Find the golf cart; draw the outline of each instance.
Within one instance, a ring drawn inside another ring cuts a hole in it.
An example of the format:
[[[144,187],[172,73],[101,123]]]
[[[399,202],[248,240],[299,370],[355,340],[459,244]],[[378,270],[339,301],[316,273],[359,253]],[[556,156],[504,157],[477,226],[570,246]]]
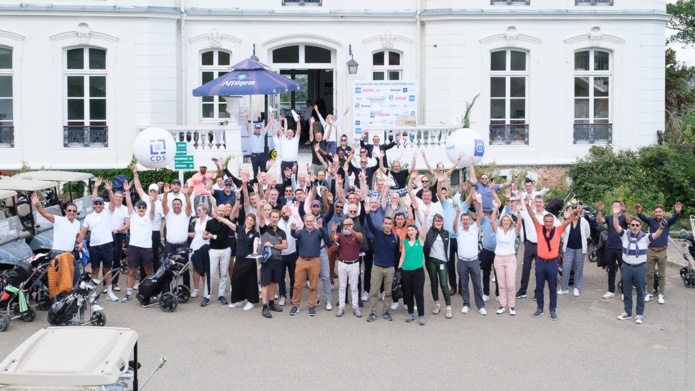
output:
[[[50,327],[38,331],[21,344],[0,363],[0,390],[59,390],[63,391],[108,390],[114,391],[141,390],[158,370],[165,364],[166,359],[162,358],[158,366],[140,386],[138,376],[139,369],[137,343],[138,335],[134,330],[123,328],[106,328]]]
[[[29,233],[23,230],[22,224],[18,216],[8,216],[11,211],[3,209],[0,212],[0,271],[14,267],[17,263],[26,259],[34,255],[31,249],[24,240],[29,237]],[[11,204],[17,192],[10,190],[0,190],[0,201],[4,201]]]

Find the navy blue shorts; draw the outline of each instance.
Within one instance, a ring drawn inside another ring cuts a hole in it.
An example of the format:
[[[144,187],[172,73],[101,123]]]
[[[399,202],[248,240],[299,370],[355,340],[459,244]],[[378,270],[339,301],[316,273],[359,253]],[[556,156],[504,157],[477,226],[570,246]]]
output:
[[[283,260],[276,260],[270,259],[261,265],[260,275],[261,279],[261,286],[268,286],[272,283],[279,283],[283,277]]]
[[[129,269],[134,269],[140,267],[149,267],[153,266],[153,254],[151,248],[143,248],[131,245],[128,245],[128,255],[127,262]]]
[[[97,270],[101,266],[107,269],[111,269],[113,265],[114,255],[114,242],[110,242],[97,246],[91,246],[89,249],[91,266],[93,270]]]

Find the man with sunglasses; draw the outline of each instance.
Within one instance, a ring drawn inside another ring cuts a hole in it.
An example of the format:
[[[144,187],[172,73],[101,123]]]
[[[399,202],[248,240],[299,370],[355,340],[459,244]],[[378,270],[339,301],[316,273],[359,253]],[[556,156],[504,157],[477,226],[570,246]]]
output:
[[[111,218],[111,223],[112,235],[114,243],[114,261],[115,267],[120,267],[123,250],[123,244],[126,239],[126,232],[129,228],[130,222],[128,209],[123,203],[124,195],[122,191],[114,191],[115,208]],[[92,195],[92,202],[98,197],[98,190],[102,183],[102,178],[97,178],[95,184]],[[120,274],[117,274],[112,281],[113,291],[120,291],[121,289],[117,284],[119,280]],[[107,291],[106,287],[103,292],[104,293],[108,292]],[[105,208],[110,205],[105,204]]]
[[[352,146],[351,148],[348,144],[348,139],[347,137],[344,133],[340,138],[340,142],[338,146],[337,145],[336,153],[339,153],[341,150],[346,158],[350,153],[352,150]],[[365,148],[365,152],[366,154],[366,150]]]
[[[151,228],[153,262],[154,271],[158,269],[160,264],[159,257],[160,257],[161,235],[161,229],[163,214],[161,201],[159,199],[159,188],[157,184],[150,184],[146,193],[143,188],[139,178],[137,166],[135,163],[132,167],[135,188],[139,195],[140,199],[148,203],[148,207],[154,207],[155,213],[155,217],[152,219]],[[153,194],[155,197],[155,202],[151,204],[150,199]],[[144,269],[140,270],[144,275]]]
[[[233,187],[233,181],[230,179],[225,179],[223,185],[224,183],[224,190],[214,190],[214,197],[217,205],[222,205],[228,203],[232,204],[232,205],[236,203],[236,194]]]
[[[623,263],[621,267],[621,275],[624,297],[624,312],[618,316],[619,321],[632,318],[632,292],[634,287],[637,293],[636,302],[636,315],[635,322],[642,325],[645,305],[645,286],[647,282],[647,270],[648,248],[661,237],[668,225],[666,219],[661,218],[658,222],[658,227],[653,233],[647,234],[641,231],[641,224],[638,218],[634,217],[630,220],[628,233],[621,227],[619,219],[621,212],[621,206],[613,204],[613,225],[616,232],[621,238],[623,249]]]
[[[77,208],[75,204],[71,203],[67,203],[65,208],[66,216],[53,215],[44,209],[38,197],[37,193],[32,193],[30,198],[32,203],[41,216],[53,224],[53,237],[52,248],[49,256],[52,260],[57,256],[63,253],[72,253],[77,246],[77,240],[79,237],[81,224],[77,217]],[[80,271],[77,259],[75,256],[74,261],[74,278],[73,285],[79,281],[80,277]]]
[[[126,194],[126,201],[130,223],[131,238],[128,245],[128,257],[127,261],[128,265],[127,284],[126,295],[122,298],[122,302],[126,303],[132,300],[132,295],[136,274],[139,268],[143,268],[147,277],[154,273],[153,269],[152,238],[151,231],[152,221],[155,217],[155,207],[148,207],[147,201],[139,200],[135,205],[135,211],[130,194],[130,185],[127,181],[123,183]],[[150,194],[150,205],[155,205],[157,194]]]
[[[165,247],[165,254],[175,254],[178,249],[188,247],[188,227],[192,209],[187,187],[184,189],[184,193],[188,199],[184,210],[183,204],[180,200],[176,199],[172,202],[172,209],[168,205],[168,197],[170,192],[170,188],[169,184],[165,184],[162,202],[163,213],[166,224]],[[190,287],[190,275],[187,270],[183,275],[183,283]]]
[[[88,215],[83,222],[79,237],[77,238],[78,244],[78,249],[82,249],[82,242],[88,230],[90,233],[90,247],[89,247],[91,266],[91,278],[96,280],[99,276],[99,272],[103,265],[104,284],[107,288],[107,297],[112,301],[116,302],[118,299],[112,290],[111,280],[112,276],[110,272],[114,261],[114,243],[111,228],[111,217],[115,209],[115,204],[114,195],[111,182],[107,180],[104,184],[109,196],[109,206],[107,210],[104,206],[104,199],[98,196],[93,202],[94,211]]]
[[[476,175],[474,167],[475,163],[475,159],[472,155],[470,158],[470,166],[469,181],[471,185],[475,186],[476,193],[481,195],[483,209],[492,210],[492,199],[493,201],[492,191],[496,192],[507,187],[511,186],[511,183],[504,183],[500,185],[494,184],[492,188],[490,185],[490,178],[488,174],[482,174],[479,181]]]

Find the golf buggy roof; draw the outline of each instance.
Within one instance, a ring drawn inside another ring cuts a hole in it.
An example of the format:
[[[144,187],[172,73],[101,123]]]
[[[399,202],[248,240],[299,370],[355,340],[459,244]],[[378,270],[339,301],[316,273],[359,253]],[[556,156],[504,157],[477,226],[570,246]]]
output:
[[[26,179],[50,181],[67,182],[83,181],[91,179],[93,175],[89,173],[74,172],[68,171],[32,171],[18,174],[15,177]]]
[[[58,187],[59,186],[58,182],[37,180],[14,178],[16,177],[10,177],[12,178],[0,180],[0,190],[30,191],[32,192],[37,191]]]
[[[16,195],[16,192],[12,190],[4,190],[0,189],[0,200],[1,200],[13,197]]]
[[[127,371],[131,354],[137,341],[138,335],[134,330],[123,328],[93,327],[50,327],[38,331],[21,344],[0,363],[0,385],[30,386],[37,387],[67,387],[109,385],[117,382],[122,374]]]

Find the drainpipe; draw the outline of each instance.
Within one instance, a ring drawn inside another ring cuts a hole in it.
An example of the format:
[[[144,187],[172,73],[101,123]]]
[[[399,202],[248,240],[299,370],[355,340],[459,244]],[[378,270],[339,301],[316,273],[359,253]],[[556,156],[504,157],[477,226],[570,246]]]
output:
[[[179,125],[185,125],[187,121],[187,115],[186,110],[187,106],[188,96],[186,89],[187,70],[186,63],[187,65],[186,35],[186,9],[185,0],[180,0],[180,6],[179,35],[180,42],[179,43],[179,66],[180,70],[179,89],[179,103],[177,121]]]
[[[418,105],[418,114],[419,122],[415,125],[425,124],[424,118],[425,108],[425,90],[423,81],[421,78],[421,66],[422,57],[421,50],[422,52],[421,39],[421,22],[420,18],[421,8],[421,0],[416,0],[416,79],[418,82],[419,95],[422,103]]]

